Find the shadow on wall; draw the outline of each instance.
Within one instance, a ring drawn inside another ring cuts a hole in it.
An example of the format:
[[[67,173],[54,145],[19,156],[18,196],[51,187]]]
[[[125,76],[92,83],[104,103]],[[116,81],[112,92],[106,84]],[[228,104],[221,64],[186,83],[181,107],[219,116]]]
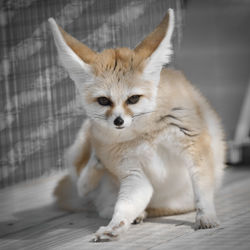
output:
[[[250,52],[249,48],[250,40],[250,31],[249,27],[250,21],[250,2],[246,0],[228,0],[230,1],[217,0],[205,1],[193,0],[188,3],[185,18],[185,26],[183,30],[183,38],[181,47],[176,54],[176,67],[181,68],[185,73],[189,80],[193,82],[209,100],[222,119],[228,141],[234,139],[235,133],[245,94],[250,78],[249,68],[250,62]]]

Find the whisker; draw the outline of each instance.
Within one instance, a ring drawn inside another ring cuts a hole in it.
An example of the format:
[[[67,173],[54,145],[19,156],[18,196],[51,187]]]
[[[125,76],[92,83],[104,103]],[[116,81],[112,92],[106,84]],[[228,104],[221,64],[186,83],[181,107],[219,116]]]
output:
[[[99,115],[95,114],[93,116],[102,118],[106,118],[105,117],[104,115]]]
[[[90,116],[92,116],[104,118],[105,116],[106,115],[95,113],[88,113],[88,116],[92,117]]]
[[[143,112],[132,116],[132,118],[133,118],[141,116],[155,112],[156,111],[150,111],[146,112]]]
[[[87,113],[87,116],[93,119],[107,120],[105,116],[105,115],[98,114],[94,113]]]
[[[104,117],[95,116],[91,116],[91,118],[95,119],[106,120],[106,118]]]

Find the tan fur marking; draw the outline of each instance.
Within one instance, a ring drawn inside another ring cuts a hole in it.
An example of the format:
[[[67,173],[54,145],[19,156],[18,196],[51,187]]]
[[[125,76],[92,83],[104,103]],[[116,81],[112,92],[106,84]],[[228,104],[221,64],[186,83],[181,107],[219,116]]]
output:
[[[123,106],[125,113],[126,114],[132,116],[133,116],[133,112],[132,111],[125,102],[124,104],[123,102]]]
[[[94,59],[95,60],[97,53],[92,50],[82,43],[70,35],[59,26],[58,26],[63,37],[65,41],[72,50],[85,62],[89,64],[93,63]]]
[[[136,54],[140,61],[147,59],[156,49],[159,45],[163,39],[166,33],[169,21],[169,14],[167,14],[162,21],[156,28],[156,29],[145,38],[134,50]]]
[[[93,98],[92,95],[91,95],[87,93],[86,92],[85,98],[86,102],[90,104],[96,102],[97,102],[96,98]]]
[[[87,140],[85,144],[83,145],[82,152],[79,157],[75,160],[74,165],[76,168],[77,175],[79,176],[83,168],[85,167],[89,160],[91,152],[91,145],[89,141]]]
[[[109,49],[105,50],[98,54],[95,61],[92,65],[93,65],[95,75],[98,76],[102,76],[105,72],[109,72],[114,73],[116,74],[118,78],[120,78],[126,74],[131,72],[137,69],[139,62],[136,60],[134,51],[128,48],[118,48],[116,49]]]
[[[58,26],[63,37],[68,46],[86,63],[89,64],[93,67],[93,71],[96,76],[101,76],[105,72],[112,72],[112,69],[116,74],[119,79],[121,75],[125,75],[128,72],[135,70],[140,63],[140,58],[135,56],[134,51],[128,48],[107,49],[101,52],[102,53],[97,53],[73,37],[65,31],[59,26]]]
[[[151,217],[151,218],[153,217],[168,216],[174,215],[181,214],[193,211],[196,209],[177,209],[161,208],[148,208],[146,209],[147,215],[147,217]]]
[[[56,197],[60,197],[63,195],[61,195],[63,191],[62,188],[62,187],[67,188],[70,184],[70,179],[69,175],[64,176],[62,179],[59,180],[59,181],[53,192],[53,195]]]
[[[200,175],[204,177],[204,180],[212,186],[213,186],[215,178],[214,180],[214,165],[212,152],[211,147],[211,139],[207,131],[208,130],[204,130],[196,139],[196,141],[188,150],[192,156],[195,166],[198,170]]]
[[[65,175],[58,183],[53,192],[53,196],[56,198],[57,204],[59,207],[65,210],[70,211],[75,211],[75,209],[70,206],[73,205],[69,202],[70,198],[70,194],[73,186],[72,187],[72,182],[70,177],[69,175]]]
[[[108,117],[112,116],[113,111],[114,107],[114,105],[111,105],[109,109],[107,110],[105,114],[106,118],[110,118]]]
[[[118,226],[116,226],[112,227],[112,230],[115,230],[125,225],[124,221],[121,221]]]

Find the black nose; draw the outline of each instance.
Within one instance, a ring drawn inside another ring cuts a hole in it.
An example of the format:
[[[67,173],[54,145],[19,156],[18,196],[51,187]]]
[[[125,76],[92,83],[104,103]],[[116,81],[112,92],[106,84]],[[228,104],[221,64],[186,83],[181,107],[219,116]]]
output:
[[[124,122],[124,121],[120,116],[118,117],[114,120],[114,124],[117,126],[121,126]]]

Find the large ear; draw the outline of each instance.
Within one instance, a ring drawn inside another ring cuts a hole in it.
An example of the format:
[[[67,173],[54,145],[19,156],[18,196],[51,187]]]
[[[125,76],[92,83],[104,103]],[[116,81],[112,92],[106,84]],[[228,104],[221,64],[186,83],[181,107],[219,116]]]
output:
[[[60,27],[58,26],[53,18],[49,18],[50,25],[54,39],[61,62],[65,68],[68,72],[71,78],[76,84],[80,90],[84,82],[89,81],[91,82],[92,76],[92,71],[91,64],[95,61],[96,53],[79,41],[67,33]]]
[[[173,33],[174,27],[174,13],[172,9],[169,9],[168,12],[160,24],[156,28],[153,32],[148,35],[134,50],[138,59],[139,60],[144,63],[143,75],[145,79],[159,82],[160,77],[160,73],[163,65],[169,63],[172,52],[171,38]]]

